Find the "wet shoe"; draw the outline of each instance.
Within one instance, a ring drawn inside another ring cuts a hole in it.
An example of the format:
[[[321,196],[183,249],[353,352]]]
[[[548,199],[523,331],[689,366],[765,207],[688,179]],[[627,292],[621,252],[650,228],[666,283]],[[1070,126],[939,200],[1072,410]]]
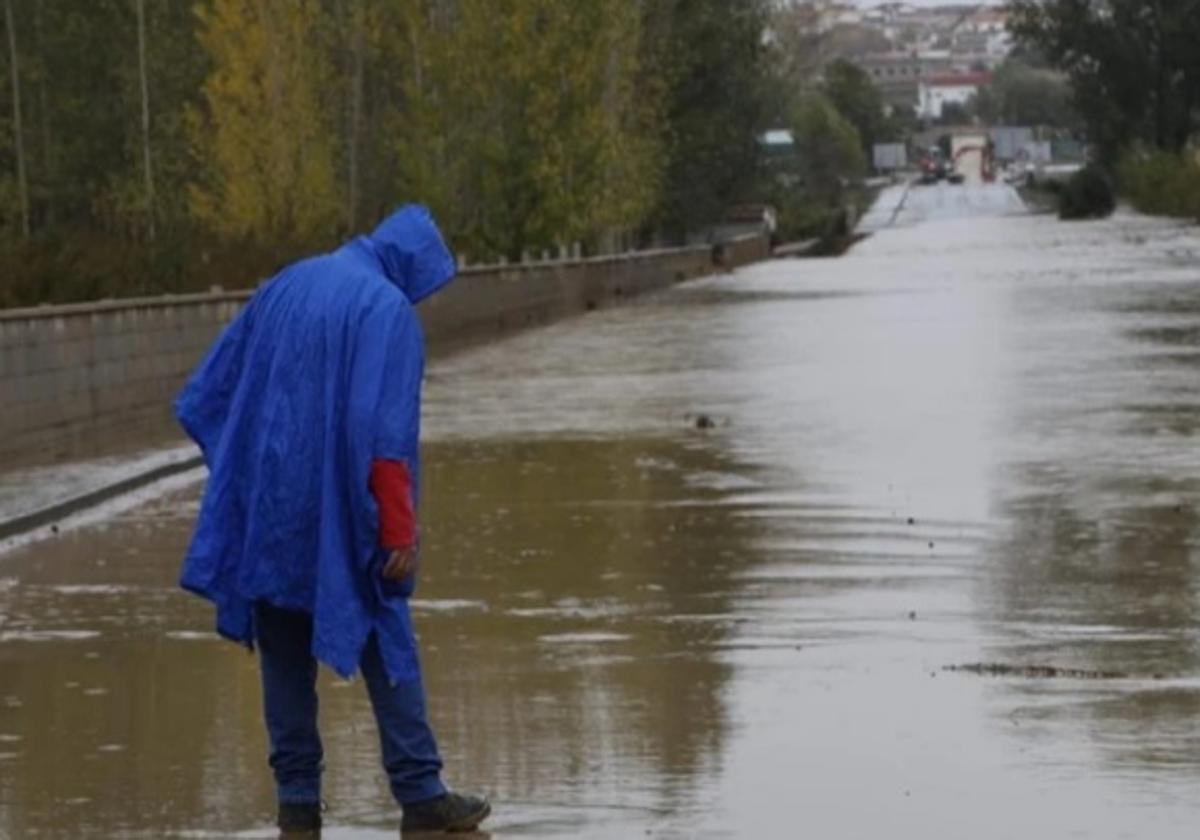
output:
[[[281,837],[314,837],[319,835],[322,824],[320,803],[279,803],[277,825],[281,832]]]
[[[454,793],[447,793],[439,797],[403,806],[403,815],[400,828],[402,833],[415,832],[464,832],[473,830],[490,814],[491,806],[487,800],[479,797],[462,795]]]

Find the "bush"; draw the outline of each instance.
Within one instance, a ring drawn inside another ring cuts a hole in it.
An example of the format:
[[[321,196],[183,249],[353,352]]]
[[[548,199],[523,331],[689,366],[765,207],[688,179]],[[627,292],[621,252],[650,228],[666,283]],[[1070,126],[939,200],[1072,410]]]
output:
[[[1118,169],[1122,190],[1136,209],[1143,213],[1200,220],[1200,162],[1195,157],[1164,152],[1135,152],[1125,158]]]
[[[125,237],[87,229],[62,227],[59,231],[38,234],[28,240],[9,238],[0,240],[0,308],[172,293],[204,291],[217,284],[227,289],[250,287],[279,269],[281,265],[307,253],[301,248],[268,247],[251,242],[218,240],[195,233],[160,237],[155,253]]]
[[[1089,165],[1073,175],[1061,188],[1059,198],[1059,217],[1064,220],[1075,220],[1105,218],[1115,210],[1115,194],[1111,183],[1107,176],[1097,167]]]

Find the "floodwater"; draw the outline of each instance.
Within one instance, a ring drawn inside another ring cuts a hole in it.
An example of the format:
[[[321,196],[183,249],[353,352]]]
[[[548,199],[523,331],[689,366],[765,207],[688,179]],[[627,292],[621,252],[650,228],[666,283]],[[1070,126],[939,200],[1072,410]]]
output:
[[[1078,225],[1008,212],[946,219],[945,202],[1010,207],[997,188],[912,190],[902,216],[839,260],[774,261],[480,348],[432,366],[427,388],[424,576],[416,608],[434,720],[452,784],[492,794],[496,837],[1193,838],[1200,815],[1200,590],[1200,236],[1194,228],[1131,216]],[[7,837],[270,837],[273,811],[253,657],[212,637],[209,608],[173,587],[199,492],[195,487],[0,557],[0,835]],[[323,678],[328,838],[383,838],[395,832],[362,685]]]

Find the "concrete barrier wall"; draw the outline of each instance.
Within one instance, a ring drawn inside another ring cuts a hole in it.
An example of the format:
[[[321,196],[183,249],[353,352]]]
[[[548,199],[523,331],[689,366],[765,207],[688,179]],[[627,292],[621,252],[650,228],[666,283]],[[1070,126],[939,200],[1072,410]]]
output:
[[[154,298],[0,311],[0,465],[37,463],[64,456],[110,450],[114,444],[164,436],[169,432],[169,401],[218,331],[236,315],[249,293]]]
[[[769,239],[765,236],[755,235],[737,237],[714,247],[714,261],[721,269],[732,270],[742,266],[771,258],[771,247]]]
[[[170,415],[170,401],[222,327],[234,318],[250,292],[235,292],[125,300],[0,311],[0,468],[110,451],[117,447],[152,443],[178,433]],[[465,270],[455,283],[420,307],[428,339],[434,353],[591,309],[688,279],[745,264],[765,253],[766,242],[755,236],[714,249],[707,246],[639,253],[585,260]]]
[[[568,315],[595,309],[625,297],[631,297],[714,272],[711,249],[705,246],[585,260],[466,270],[447,289],[422,304],[421,315],[429,344],[435,352],[463,344],[483,341],[500,334],[550,322]]]

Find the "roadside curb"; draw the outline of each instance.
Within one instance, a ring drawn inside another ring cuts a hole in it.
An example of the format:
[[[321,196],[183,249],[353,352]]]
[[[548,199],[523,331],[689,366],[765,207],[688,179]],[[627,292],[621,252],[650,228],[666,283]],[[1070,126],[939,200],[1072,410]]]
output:
[[[0,522],[0,541],[25,534],[55,524],[65,518],[169,477],[203,466],[204,459],[199,455],[155,467],[106,485]]]
[[[890,219],[888,223],[888,227],[894,227],[897,219],[903,210],[913,186],[911,179],[906,184],[903,192],[899,201],[894,209]]]

